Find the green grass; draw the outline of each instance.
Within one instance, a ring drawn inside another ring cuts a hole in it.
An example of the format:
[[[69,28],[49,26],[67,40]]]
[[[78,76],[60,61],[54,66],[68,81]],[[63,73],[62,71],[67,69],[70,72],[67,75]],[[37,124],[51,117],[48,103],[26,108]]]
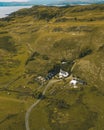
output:
[[[45,107],[44,108],[45,102],[40,102],[42,103],[38,105],[37,108],[35,108],[32,112],[30,116],[30,126],[31,130],[38,129],[38,130],[45,129],[52,130],[52,128],[51,128],[48,120],[49,120],[48,114]]]
[[[12,94],[8,96],[7,94],[0,93],[1,94],[0,99],[0,112],[1,110],[0,115],[0,129],[5,130],[16,130],[20,129],[21,130],[25,130],[25,126],[24,121],[25,113],[28,107],[31,103],[29,103],[28,102],[24,100],[20,100],[15,97],[15,95],[13,96]],[[31,100],[29,101],[31,102]]]
[[[61,66],[61,62],[64,58],[68,63],[63,68],[68,71],[86,81],[88,85],[84,88],[75,90],[70,88],[69,84],[70,78],[63,80],[52,85],[48,90],[45,98],[32,112],[30,118],[30,123],[31,129],[36,130],[48,129],[49,130],[104,130],[103,124],[104,120],[103,116],[104,110],[103,100],[104,96],[104,90],[103,86],[104,82],[104,57],[103,59],[104,51],[104,5],[92,5],[69,7],[44,7],[46,6],[33,7],[29,9],[24,9],[10,15],[10,16],[0,20],[0,89],[1,93],[0,104],[0,130],[25,130],[24,117],[25,119],[25,113],[29,106],[30,106],[37,96],[36,94],[41,91],[45,88],[46,84],[42,87],[40,87],[40,83],[36,81],[36,77],[40,75],[45,77],[49,71],[57,64]],[[8,87],[6,91],[4,87]],[[74,60],[73,64],[70,63]]]

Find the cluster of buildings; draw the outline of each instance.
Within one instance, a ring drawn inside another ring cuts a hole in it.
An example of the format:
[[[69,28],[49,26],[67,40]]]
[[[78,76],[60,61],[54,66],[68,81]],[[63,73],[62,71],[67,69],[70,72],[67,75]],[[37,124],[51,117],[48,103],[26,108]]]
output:
[[[43,83],[46,81],[51,79],[55,77],[55,76],[60,79],[63,79],[68,77],[69,75],[69,73],[68,72],[61,69],[54,69],[50,71],[46,76],[47,77],[44,77],[40,76],[36,78]],[[83,80],[80,79],[76,77],[72,77],[70,82],[69,83],[72,89],[73,88],[78,88],[78,85],[86,85],[87,83]]]
[[[44,82],[51,79],[57,75],[58,78],[60,79],[67,78],[69,75],[69,73],[65,71],[64,72],[61,68],[59,71],[54,71],[54,70],[49,72],[46,77],[39,76],[35,79],[38,81]]]
[[[55,71],[48,73],[47,77],[46,75],[46,80],[50,80],[51,79],[55,76],[58,75],[59,79],[66,78],[69,76],[69,73],[65,71],[64,72],[61,68],[58,72],[53,72]]]

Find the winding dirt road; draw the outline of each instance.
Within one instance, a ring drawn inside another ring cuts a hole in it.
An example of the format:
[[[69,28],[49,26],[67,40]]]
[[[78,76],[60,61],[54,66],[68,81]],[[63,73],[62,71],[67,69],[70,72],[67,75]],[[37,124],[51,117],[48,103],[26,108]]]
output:
[[[30,106],[26,113],[25,118],[25,124],[26,130],[30,130],[29,121],[30,114],[33,108],[35,108],[39,103],[42,99],[38,99],[35,103],[34,101],[34,104]],[[45,88],[42,94],[43,95],[45,95],[46,92],[49,86],[50,86],[54,83],[60,81],[58,80],[53,80],[49,81],[49,82]]]

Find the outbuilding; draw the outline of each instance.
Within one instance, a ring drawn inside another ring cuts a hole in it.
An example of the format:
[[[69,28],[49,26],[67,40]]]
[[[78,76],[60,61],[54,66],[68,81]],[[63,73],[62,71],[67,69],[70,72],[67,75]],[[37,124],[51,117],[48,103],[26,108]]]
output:
[[[59,74],[59,78],[67,78],[69,75],[69,73],[65,71],[64,72],[61,68]]]
[[[76,86],[78,82],[79,81],[75,78],[70,81],[70,85]]]

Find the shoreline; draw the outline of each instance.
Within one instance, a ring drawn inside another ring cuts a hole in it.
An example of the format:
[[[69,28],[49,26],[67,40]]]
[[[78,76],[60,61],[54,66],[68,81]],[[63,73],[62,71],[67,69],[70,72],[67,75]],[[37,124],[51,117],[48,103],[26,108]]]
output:
[[[28,8],[26,9],[33,7],[31,6],[7,6],[3,7],[5,6],[0,6],[0,19],[4,18],[11,14],[12,13],[17,11],[21,9]]]

